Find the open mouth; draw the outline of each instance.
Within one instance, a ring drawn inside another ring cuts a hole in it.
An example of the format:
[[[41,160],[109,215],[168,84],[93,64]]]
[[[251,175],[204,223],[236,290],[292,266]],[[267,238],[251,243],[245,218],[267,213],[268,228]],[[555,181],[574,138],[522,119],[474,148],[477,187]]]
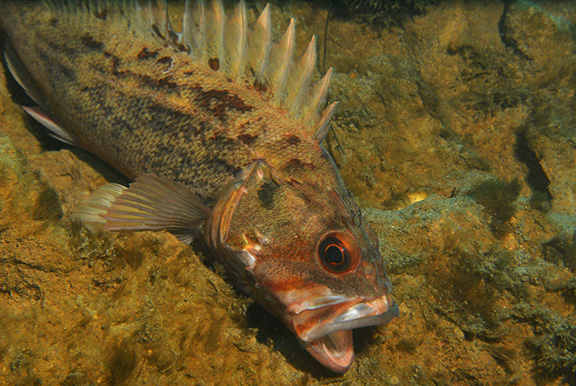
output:
[[[327,335],[321,338],[316,339],[309,343],[301,342],[304,347],[314,358],[324,366],[336,373],[345,373],[350,367],[354,359],[354,350],[353,345],[352,330],[342,330]]]
[[[356,328],[384,325],[399,315],[399,309],[396,303],[387,296],[383,296],[368,301],[361,299],[356,299],[325,307],[303,311],[295,317],[294,327],[304,348],[319,362],[332,371],[339,373],[344,373],[351,367],[354,357],[352,330]],[[326,319],[328,315],[334,315],[334,317]]]

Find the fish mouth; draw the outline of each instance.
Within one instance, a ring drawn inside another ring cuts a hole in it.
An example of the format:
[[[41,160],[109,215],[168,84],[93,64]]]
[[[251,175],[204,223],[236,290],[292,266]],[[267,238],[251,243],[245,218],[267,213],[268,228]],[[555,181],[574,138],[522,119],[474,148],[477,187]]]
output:
[[[321,364],[330,370],[337,373],[345,373],[350,367],[354,359],[354,354],[352,334],[352,329],[348,330],[343,330],[331,333],[325,336],[308,343],[301,340],[301,345]]]
[[[358,298],[318,308],[305,310],[294,316],[293,323],[294,329],[300,340],[301,345],[318,361],[333,372],[344,373],[349,369],[354,359],[354,354],[352,334],[352,329],[372,326],[385,325],[400,314],[398,306],[388,295],[369,300]]]

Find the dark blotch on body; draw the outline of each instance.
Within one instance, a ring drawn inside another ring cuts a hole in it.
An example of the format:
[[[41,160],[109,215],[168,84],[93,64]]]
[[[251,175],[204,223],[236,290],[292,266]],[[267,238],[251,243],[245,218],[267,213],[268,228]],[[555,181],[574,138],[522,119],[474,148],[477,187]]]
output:
[[[74,58],[78,56],[79,52],[76,45],[63,44],[60,42],[56,42],[49,40],[45,41],[47,47],[49,48],[48,52],[58,52],[68,57]],[[52,55],[47,55],[45,50],[43,54],[47,58]],[[52,63],[52,58],[48,60]]]
[[[161,124],[161,122],[158,121],[160,117],[169,117],[170,121],[174,122],[175,121],[185,120],[188,118],[187,114],[180,110],[159,103],[152,98],[148,99],[142,100],[142,103],[146,106],[150,113],[157,117],[157,124]],[[163,124],[168,127],[170,127],[169,122],[164,122]],[[176,130],[176,126],[172,126],[172,131]]]
[[[142,60],[154,58],[158,55],[159,50],[150,51],[145,47],[138,53],[137,58],[140,60]]]
[[[165,38],[161,32],[160,31],[158,27],[154,24],[153,23],[152,28],[155,34],[164,40],[165,40]]]
[[[279,186],[272,182],[266,181],[260,188],[258,192],[258,197],[261,203],[264,208],[269,210],[273,208],[274,202],[274,196]]]
[[[100,19],[101,20],[106,20],[109,12],[106,8],[100,11],[95,13],[96,18]]]
[[[76,81],[76,74],[74,69],[70,68],[65,65],[55,61],[51,63],[51,67],[50,69],[53,75],[52,76],[56,79],[60,79],[64,80],[62,76],[68,81],[72,83]],[[51,59],[50,57],[44,56],[40,53],[39,54],[40,57],[48,63]]]
[[[178,50],[178,51],[183,52],[189,53],[190,52],[190,48],[187,46],[181,43],[176,43],[175,46]]]
[[[172,64],[173,60],[171,57],[167,56],[163,56],[157,60],[157,63],[163,64],[170,65]]]
[[[227,173],[231,175],[235,175],[240,172],[241,169],[229,162],[225,159],[220,157],[214,157],[208,162],[214,165],[214,169],[221,168],[223,169],[225,173]]]
[[[62,67],[62,72],[67,79],[71,82],[73,82],[76,80],[76,76],[74,71],[71,69],[64,67]]]
[[[198,98],[200,106],[212,112],[214,116],[223,121],[227,116],[226,109],[234,109],[241,112],[247,112],[253,110],[254,107],[246,104],[243,99],[236,95],[232,94],[226,90],[219,90],[215,89],[204,91],[200,86],[196,86],[199,96]]]
[[[148,86],[156,88],[168,88],[172,89],[178,87],[177,83],[172,80],[172,76],[169,75],[158,79],[147,75],[142,74],[134,73],[130,71],[117,71],[117,65],[118,63],[113,61],[113,67],[112,74],[121,77],[131,77],[138,80]]]
[[[166,76],[166,77],[158,79],[157,85],[167,87],[172,89],[177,87],[177,83],[172,81],[172,77],[170,76]]]
[[[258,139],[258,135],[253,135],[246,133],[242,134],[240,134],[237,138],[243,143],[247,145],[251,145],[252,144]]]
[[[219,59],[217,58],[211,58],[213,59],[209,59],[208,63],[210,68],[215,71],[218,71],[219,69]]]
[[[253,85],[255,90],[260,92],[264,93],[267,91],[267,87],[265,83],[260,83],[262,82],[255,81]]]
[[[297,158],[291,158],[284,166],[284,171],[287,172],[302,171],[308,169],[313,169],[315,166],[311,163],[304,161],[301,160]]]
[[[104,43],[95,40],[91,35],[87,34],[84,34],[80,39],[83,44],[87,47],[93,49],[98,49],[102,47]]]
[[[120,58],[119,58],[115,56],[111,56],[111,65],[112,69],[111,71],[113,75],[117,75],[121,73],[118,70],[118,69],[120,62]]]
[[[288,134],[290,135],[286,135],[285,138],[286,142],[290,145],[296,145],[300,143],[301,142],[300,138],[294,135]]]

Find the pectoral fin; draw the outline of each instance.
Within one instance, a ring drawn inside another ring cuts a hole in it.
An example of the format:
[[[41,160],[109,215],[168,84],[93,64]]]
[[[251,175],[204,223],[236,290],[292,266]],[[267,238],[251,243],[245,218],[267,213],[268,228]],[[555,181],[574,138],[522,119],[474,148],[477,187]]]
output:
[[[73,214],[89,227],[101,227],[110,231],[119,231],[123,230],[132,231],[149,230],[156,231],[163,230],[171,232],[183,242],[189,243],[201,224],[209,217],[211,212],[196,195],[183,185],[174,182],[169,179],[149,174],[144,174],[128,187],[117,184],[109,184],[100,188],[87,198]]]

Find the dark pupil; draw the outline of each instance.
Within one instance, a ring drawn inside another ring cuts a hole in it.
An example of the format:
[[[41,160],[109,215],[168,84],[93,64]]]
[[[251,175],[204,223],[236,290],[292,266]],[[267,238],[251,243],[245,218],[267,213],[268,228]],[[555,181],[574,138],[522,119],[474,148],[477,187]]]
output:
[[[326,237],[319,246],[319,256],[325,268],[334,273],[341,273],[346,271],[350,267],[351,261],[350,255],[342,241],[336,237]]]
[[[341,249],[336,245],[332,244],[327,247],[325,251],[325,259],[327,263],[334,265],[338,265],[342,264],[344,260],[344,256]]]

